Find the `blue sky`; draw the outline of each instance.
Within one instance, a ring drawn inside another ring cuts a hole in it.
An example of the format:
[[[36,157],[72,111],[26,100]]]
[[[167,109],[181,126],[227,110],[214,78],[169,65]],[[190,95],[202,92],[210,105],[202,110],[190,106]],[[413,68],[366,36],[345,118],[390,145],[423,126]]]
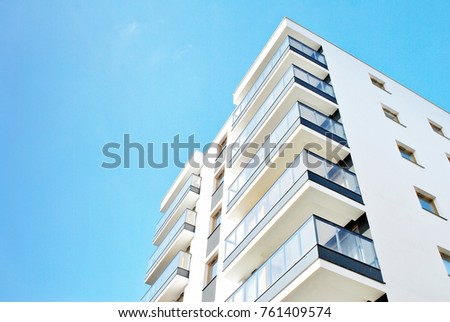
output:
[[[173,166],[163,169],[138,169],[135,162],[130,169],[102,169],[102,146],[108,142],[122,142],[124,132],[129,134],[134,142],[154,142],[157,160],[161,155],[161,143],[171,141],[178,133],[183,141],[191,134],[203,145],[212,140],[233,109],[232,93],[283,17],[289,17],[395,79],[448,111],[450,106],[450,82],[447,73],[450,69],[450,25],[448,21],[450,3],[445,1],[262,1],[257,3],[248,1],[16,1],[0,2],[0,140],[2,148],[0,162],[1,193],[0,214],[0,301],[138,301],[147,289],[143,282],[148,258],[152,252],[151,239],[159,214],[159,202],[180,170]]]

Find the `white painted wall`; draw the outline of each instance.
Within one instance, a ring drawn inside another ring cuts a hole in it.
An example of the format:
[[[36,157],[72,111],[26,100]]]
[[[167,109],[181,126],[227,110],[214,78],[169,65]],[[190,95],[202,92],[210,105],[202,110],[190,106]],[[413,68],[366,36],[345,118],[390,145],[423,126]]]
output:
[[[428,117],[450,130],[450,117],[448,113],[434,105],[358,60],[329,44],[323,43],[324,53],[327,59],[332,80],[336,93],[353,160],[365,203],[367,214],[385,282],[389,299],[393,301],[427,301],[450,300],[450,278],[446,272],[438,252],[437,245],[450,250],[450,223],[422,209],[415,193],[414,186],[419,187],[435,196],[440,215],[448,219],[450,214],[450,165],[445,154],[450,150],[450,140],[434,132],[429,125]],[[416,150],[417,159],[424,169],[401,157],[396,144],[396,140],[408,145]],[[386,118],[381,108],[382,103],[399,112],[399,118],[406,128]],[[385,92],[371,84],[369,73],[385,81],[386,88],[391,94]]]

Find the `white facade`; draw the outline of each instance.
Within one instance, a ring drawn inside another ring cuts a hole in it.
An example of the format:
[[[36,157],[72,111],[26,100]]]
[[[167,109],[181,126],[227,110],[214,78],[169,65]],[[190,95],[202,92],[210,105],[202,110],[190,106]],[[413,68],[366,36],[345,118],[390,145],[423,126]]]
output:
[[[159,246],[152,257],[145,281],[152,286],[143,300],[158,301],[355,301],[404,301],[450,301],[450,277],[445,265],[450,249],[450,158],[450,118],[448,113],[376,70],[285,17],[234,93],[235,110],[213,142],[219,145],[226,136],[227,147],[217,160],[217,167],[209,166],[216,160],[197,153],[191,158],[202,165],[187,164],[161,203],[162,218],[155,233],[154,244]],[[256,152],[256,157],[267,156],[257,149],[267,140],[277,145],[265,149],[273,167],[260,162],[253,168],[240,164],[253,160],[249,153],[233,151],[232,143],[253,144],[247,151]],[[296,163],[287,169],[286,163],[306,159],[315,164]],[[214,215],[221,209],[220,221],[215,225]],[[223,180],[218,177],[223,170]]]

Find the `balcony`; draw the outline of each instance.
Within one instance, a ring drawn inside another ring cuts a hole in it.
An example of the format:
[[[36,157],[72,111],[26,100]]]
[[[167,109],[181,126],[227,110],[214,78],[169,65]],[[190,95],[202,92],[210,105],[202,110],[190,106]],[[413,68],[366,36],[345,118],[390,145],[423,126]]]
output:
[[[292,143],[291,153],[302,150],[306,144],[314,143],[318,146],[322,147],[325,152],[327,144],[326,136],[337,142],[330,145],[335,148],[340,144],[347,146],[345,132],[342,124],[300,102],[296,102],[267,138],[265,143],[260,147],[244,169],[240,173],[229,187],[228,192],[228,211],[236,203],[238,199],[244,193],[251,194],[249,187],[253,184],[257,177],[270,162],[276,166],[271,157],[276,157],[286,142]],[[345,149],[340,149],[339,156],[343,159],[349,152]],[[303,125],[319,134],[319,138],[305,129],[299,129]],[[272,172],[276,175],[277,169],[265,169]],[[279,165],[278,169],[283,168]]]
[[[249,89],[239,105],[235,109],[232,115],[232,126],[235,126],[240,118],[247,109],[250,103],[266,81],[268,77],[279,64],[285,54],[289,49],[324,68],[327,68],[325,57],[321,53],[298,41],[288,36],[282,43],[270,60],[250,89]]]
[[[224,273],[232,280],[239,281],[247,272],[251,272],[269,250],[273,250],[298,227],[306,220],[308,215],[313,212],[331,221],[344,226],[351,220],[356,220],[364,211],[362,206],[363,202],[355,174],[307,150],[303,150],[292,163],[247,213],[225,240],[225,248]]]
[[[383,294],[383,281],[374,246],[372,240],[316,216],[312,216],[279,248],[230,296],[227,302],[270,301],[275,298],[279,301],[374,301]],[[307,272],[315,263],[319,263],[313,272]],[[340,274],[342,270],[347,270],[345,275]],[[320,265],[324,260],[327,265]],[[321,278],[327,276],[326,280]]]
[[[304,104],[298,103],[302,124],[304,124],[318,132],[338,142],[347,146],[347,142],[345,133],[343,125],[339,122],[332,119],[328,116]]]
[[[333,88],[331,85],[302,69],[294,65],[291,65],[269,95],[261,105],[254,115],[249,121],[244,129],[231,146],[231,161],[232,165],[236,161],[237,157],[248,142],[252,141],[252,138],[265,120],[269,117],[272,112],[283,97],[288,91],[292,84],[298,84],[309,92],[311,92],[336,104],[336,100]]]
[[[164,240],[149,259],[148,268],[146,276],[146,283],[151,284],[155,281],[167,265],[169,262],[180,249],[186,249],[194,236],[196,217],[196,212],[189,209],[186,209],[181,217],[180,217]]]
[[[181,251],[180,251],[171,262],[142,298],[141,301],[146,302],[167,302],[176,301],[188,283],[190,266],[191,254]]]
[[[214,302],[216,298],[217,281],[217,277],[214,277],[204,288],[202,291],[202,302]]]
[[[158,246],[164,239],[175,223],[179,218],[183,210],[189,208],[194,208],[195,204],[199,197],[201,181],[201,177],[192,173],[189,178],[188,178],[159,221],[156,227],[156,231],[153,243]]]

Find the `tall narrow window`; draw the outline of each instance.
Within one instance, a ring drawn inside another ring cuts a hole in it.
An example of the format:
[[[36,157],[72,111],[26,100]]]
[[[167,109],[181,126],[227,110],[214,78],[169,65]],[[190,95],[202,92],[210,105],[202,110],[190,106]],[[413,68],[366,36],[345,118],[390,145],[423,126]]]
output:
[[[219,153],[217,154],[221,154],[225,149],[227,145],[227,138],[226,136],[220,141],[219,146],[219,151],[218,151]]]
[[[435,197],[423,191],[416,188],[416,193],[419,200],[420,204],[423,209],[436,215],[439,216],[439,215],[435,202]]]
[[[448,255],[441,252],[440,254],[442,259],[448,275],[450,276],[450,256],[448,256]]]
[[[217,145],[216,151],[217,149],[217,154],[215,162],[215,167],[216,171],[221,167],[225,160],[225,156],[227,143],[227,137],[225,136]]]
[[[223,184],[224,178],[224,170],[222,170],[216,175],[215,180],[215,190],[216,190]]]
[[[222,210],[220,207],[211,217],[211,223],[210,232],[212,233],[221,223],[221,218]]]
[[[216,255],[208,262],[207,267],[207,278],[206,283],[208,283],[212,281],[217,275],[218,256]]]

